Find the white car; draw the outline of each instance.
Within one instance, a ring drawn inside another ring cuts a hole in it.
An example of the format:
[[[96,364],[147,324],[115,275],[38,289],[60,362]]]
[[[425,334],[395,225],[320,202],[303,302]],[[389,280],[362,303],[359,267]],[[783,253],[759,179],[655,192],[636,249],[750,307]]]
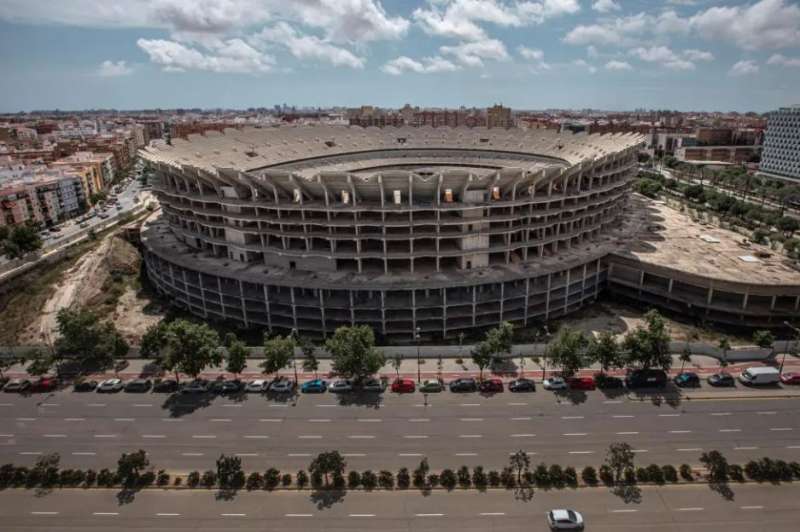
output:
[[[96,391],[99,393],[112,393],[121,391],[124,386],[123,380],[115,378],[113,379],[108,379],[101,382],[97,387]]]
[[[545,390],[567,390],[568,386],[565,380],[561,377],[550,377],[543,380],[543,386]]]
[[[576,511],[569,509],[555,509],[547,512],[547,522],[551,529],[555,531],[566,530],[583,530],[584,526],[584,523],[582,515]]]
[[[269,391],[275,393],[290,393],[295,389],[295,384],[292,380],[284,378],[280,378],[273,381],[269,386]]]
[[[245,391],[251,393],[261,393],[267,390],[268,384],[268,380],[258,379],[247,383],[245,387]]]
[[[333,393],[342,393],[349,392],[353,390],[353,386],[350,380],[339,380],[330,384],[328,390]]]
[[[384,382],[378,379],[373,378],[365,380],[362,386],[362,390],[366,392],[376,392],[380,393],[384,392],[386,387]]]

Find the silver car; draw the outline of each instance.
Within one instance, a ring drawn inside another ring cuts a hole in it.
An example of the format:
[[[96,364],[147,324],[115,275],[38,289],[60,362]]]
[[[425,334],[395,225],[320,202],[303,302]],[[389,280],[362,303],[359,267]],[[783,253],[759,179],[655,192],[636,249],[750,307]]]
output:
[[[566,390],[568,387],[566,381],[561,377],[550,377],[543,380],[543,386],[545,390]]]
[[[328,390],[333,393],[343,393],[350,392],[354,389],[351,381],[347,380],[339,380],[330,384]]]
[[[96,391],[99,393],[113,393],[121,391],[124,386],[123,380],[115,378],[113,379],[108,379],[103,381],[97,386]]]
[[[555,509],[547,512],[547,521],[552,531],[569,530],[583,530],[584,526],[584,523],[582,515],[576,511],[569,509]]]
[[[269,387],[269,391],[275,393],[290,393],[294,390],[295,386],[294,381],[289,379],[284,378],[280,378],[275,380],[270,383]]]

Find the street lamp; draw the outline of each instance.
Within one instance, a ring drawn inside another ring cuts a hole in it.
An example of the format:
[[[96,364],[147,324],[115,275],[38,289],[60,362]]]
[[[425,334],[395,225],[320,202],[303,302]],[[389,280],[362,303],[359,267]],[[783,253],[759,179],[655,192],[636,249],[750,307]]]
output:
[[[296,328],[291,328],[291,336],[293,340],[292,349],[292,359],[294,372],[295,382],[295,386],[297,386],[299,382],[296,361],[296,350],[297,336],[298,332]]]
[[[417,346],[417,354],[418,376],[418,385],[421,381],[421,369],[420,346],[420,327],[416,327],[415,332],[415,339]]]

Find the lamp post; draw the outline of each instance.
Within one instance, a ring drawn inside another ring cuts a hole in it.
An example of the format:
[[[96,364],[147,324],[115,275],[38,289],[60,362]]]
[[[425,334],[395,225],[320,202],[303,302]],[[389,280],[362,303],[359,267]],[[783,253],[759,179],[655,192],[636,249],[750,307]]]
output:
[[[415,339],[417,346],[417,355],[418,377],[417,381],[419,385],[421,381],[421,369],[420,346],[420,327],[416,327],[415,332]]]

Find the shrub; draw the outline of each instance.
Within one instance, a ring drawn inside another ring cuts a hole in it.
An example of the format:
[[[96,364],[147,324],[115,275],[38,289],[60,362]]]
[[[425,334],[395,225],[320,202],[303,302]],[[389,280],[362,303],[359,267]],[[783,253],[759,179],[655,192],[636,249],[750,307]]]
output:
[[[501,475],[495,470],[491,470],[488,474],[488,480],[489,486],[495,488],[500,486],[501,482]]]
[[[265,471],[264,475],[263,480],[264,489],[271,490],[275,489],[279,485],[280,481],[280,472],[275,468],[270,468]]]
[[[105,487],[113,487],[115,483],[115,476],[109,469],[105,468],[98,473],[97,482],[98,486]]]
[[[348,487],[352,489],[358,488],[361,484],[361,474],[357,471],[350,471],[348,474]]]
[[[200,476],[199,472],[195,471],[191,471],[187,477],[187,485],[192,488],[196,487],[199,484],[200,480]]]
[[[471,485],[471,477],[470,472],[467,466],[462,466],[457,473],[457,477],[459,486],[463,488],[469,488]]]
[[[366,490],[370,490],[374,489],[377,485],[378,479],[374,472],[367,470],[362,473],[362,484]]]
[[[156,479],[156,474],[152,471],[146,471],[140,475],[136,485],[143,487],[152,485]]]
[[[688,464],[682,464],[679,468],[679,472],[682,479],[688,481],[694,481],[694,476],[693,472],[691,468]]]
[[[549,486],[551,482],[549,473],[547,467],[544,463],[540,463],[534,470],[533,477],[535,482],[538,487],[544,487]]]
[[[382,470],[379,474],[378,479],[379,486],[385,489],[392,489],[394,486],[394,476],[391,471],[386,470]]]
[[[300,489],[304,488],[307,484],[308,484],[309,480],[307,473],[303,470],[299,470],[296,476],[297,487]]]
[[[341,473],[335,472],[332,475],[332,487],[337,490],[341,490],[345,488],[346,482],[344,477]]]
[[[563,487],[565,480],[564,473],[560,465],[556,464],[552,464],[549,468],[548,473],[550,480],[551,484],[556,487]]]
[[[440,482],[443,487],[449,490],[451,490],[456,486],[457,480],[456,474],[450,469],[444,469],[441,473],[440,478]]]
[[[526,471],[522,473],[522,478],[521,482],[525,485],[526,485],[530,486],[535,484],[535,479],[534,472],[530,471]]]
[[[790,470],[791,469],[793,474],[796,479],[800,479],[800,463],[796,462],[797,461],[793,461],[789,463]]]
[[[438,486],[440,482],[440,476],[434,473],[432,473],[427,476],[427,484],[432,488],[434,488]]]
[[[662,468],[662,472],[664,477],[666,481],[671,482],[678,482],[678,475],[677,471],[675,467],[671,465],[663,465]]]
[[[752,460],[746,463],[744,469],[746,475],[750,478],[754,480],[761,480],[762,477],[759,462]]]
[[[501,483],[505,488],[510,489],[514,488],[516,485],[516,476],[514,472],[510,467],[506,467],[501,471],[500,475],[500,479]]]
[[[408,489],[410,485],[410,476],[409,472],[407,468],[403,467],[398,472],[396,476],[397,483],[397,487],[401,489]]]
[[[84,486],[86,487],[90,487],[94,485],[97,479],[97,472],[92,469],[86,470],[86,474],[84,482]]]
[[[157,486],[163,487],[169,485],[170,477],[163,469],[158,471],[156,479]]]
[[[426,479],[430,468],[428,464],[427,458],[423,458],[420,463],[420,464],[414,472],[413,475],[413,485],[419,489],[423,489],[426,485]]]
[[[173,484],[174,486],[178,486],[182,485],[182,477],[178,476],[177,475],[174,479]]]
[[[728,476],[733,480],[739,482],[743,482],[744,480],[743,468],[737,464],[733,464],[728,466]]]
[[[636,481],[641,482],[646,482],[650,481],[649,471],[642,467],[637,467],[635,473]]]
[[[258,472],[253,472],[247,477],[246,484],[246,489],[250,491],[259,489],[263,489],[264,484],[262,475]]]
[[[597,485],[598,481],[597,473],[594,467],[588,466],[583,468],[581,475],[582,480],[588,485],[593,486]]]
[[[626,468],[624,471],[623,475],[623,479],[626,484],[634,484],[636,481],[636,476],[635,472],[633,468]]]
[[[606,486],[610,486],[614,484],[614,476],[613,472],[609,466],[604,464],[599,469],[599,478]]]
[[[323,485],[323,475],[318,471],[313,471],[310,477],[310,483],[312,488],[316,490],[320,489]]]
[[[563,476],[564,482],[568,486],[573,487],[577,486],[577,473],[574,467],[569,466],[564,469]]]
[[[208,470],[203,473],[201,480],[201,484],[205,487],[210,488],[216,484],[217,478],[216,472],[212,470]]]
[[[473,470],[472,481],[476,488],[483,490],[485,489],[488,483],[488,479],[483,467],[481,466],[476,466]]]
[[[652,464],[647,467],[647,471],[650,481],[659,484],[664,484],[664,475],[662,469],[657,464]]]
[[[290,473],[284,473],[281,478],[281,483],[283,487],[288,487],[291,485],[292,481],[292,477]]]

